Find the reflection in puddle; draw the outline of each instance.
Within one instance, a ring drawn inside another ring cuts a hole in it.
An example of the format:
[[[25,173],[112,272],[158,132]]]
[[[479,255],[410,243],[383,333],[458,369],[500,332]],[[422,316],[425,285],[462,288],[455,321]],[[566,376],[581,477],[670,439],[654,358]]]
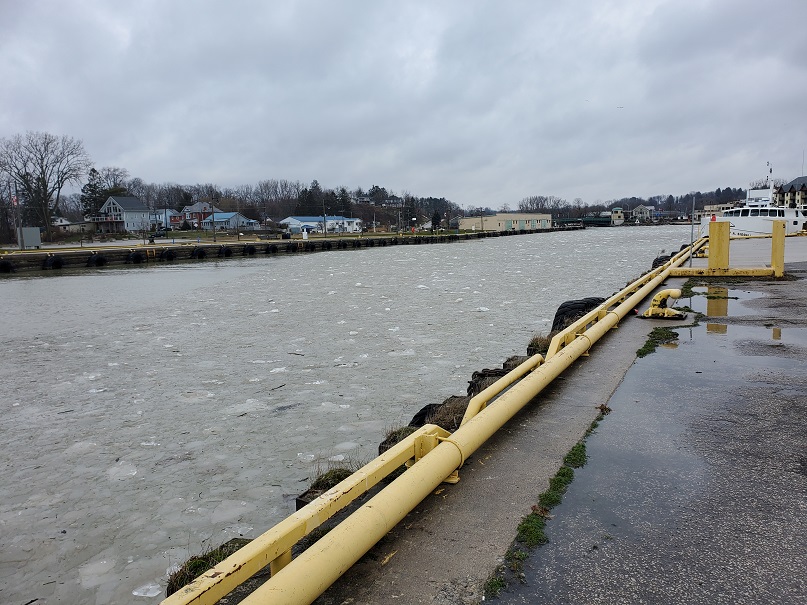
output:
[[[707,333],[716,334],[726,334],[728,328],[727,324],[707,323],[706,325]]]
[[[728,316],[729,293],[727,288],[710,286],[707,289],[707,315],[710,317],[724,317]]]
[[[746,290],[730,289],[720,286],[703,286],[692,289],[698,295],[689,297],[689,305],[694,311],[703,313],[711,317],[721,317],[741,315],[756,315],[757,311],[743,304],[747,301],[765,296],[760,292]]]
[[[707,286],[692,289],[700,296],[691,297],[689,307],[696,311],[704,312],[708,318],[715,318],[755,314],[754,310],[742,305],[743,301],[759,298],[764,295],[758,292],[742,290],[733,290],[720,286]],[[712,334],[724,335],[728,333],[728,323],[709,322],[705,324],[707,333]],[[778,327],[772,327],[771,340],[781,341],[782,337],[782,330]],[[702,303],[705,298],[705,305]]]

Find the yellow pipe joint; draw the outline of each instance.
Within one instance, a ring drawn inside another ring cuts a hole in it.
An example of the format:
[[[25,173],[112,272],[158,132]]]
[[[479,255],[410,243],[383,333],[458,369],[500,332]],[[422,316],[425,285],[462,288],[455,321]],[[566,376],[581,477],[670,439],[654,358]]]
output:
[[[677,299],[681,297],[682,293],[680,289],[665,289],[656,294],[652,300],[650,307],[643,313],[643,317],[648,318],[664,318],[683,319],[686,315],[667,307],[667,300],[670,298]]]

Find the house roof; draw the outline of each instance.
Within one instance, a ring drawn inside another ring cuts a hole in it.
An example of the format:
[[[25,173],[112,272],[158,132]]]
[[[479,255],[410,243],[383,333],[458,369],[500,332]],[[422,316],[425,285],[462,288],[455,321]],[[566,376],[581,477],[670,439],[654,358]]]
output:
[[[798,189],[802,187],[807,186],[807,177],[803,176],[795,179],[783,186],[782,185],[782,190],[787,191],[791,189],[791,188]]]
[[[148,210],[145,204],[138,198],[133,196],[129,197],[110,196],[106,201],[112,200],[117,204],[125,211],[146,211]]]
[[[322,223],[322,215],[317,216],[290,216],[279,222],[287,222],[291,220],[297,221],[303,223]],[[331,215],[327,215],[326,218],[327,221],[340,221],[361,220],[359,219],[348,218],[341,216]]]
[[[181,213],[195,213],[206,212],[210,211],[211,207],[211,202],[197,202],[192,205],[183,207]],[[217,214],[222,211],[218,208],[213,205],[213,210]]]
[[[229,220],[235,216],[239,216],[245,219],[247,218],[237,212],[215,212],[215,221],[224,221]],[[207,221],[211,220],[212,214],[203,220]]]

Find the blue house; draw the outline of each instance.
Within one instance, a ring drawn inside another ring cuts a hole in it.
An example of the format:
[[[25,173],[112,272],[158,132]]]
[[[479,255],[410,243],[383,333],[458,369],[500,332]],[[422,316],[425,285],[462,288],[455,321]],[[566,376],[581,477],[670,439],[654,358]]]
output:
[[[258,221],[249,219],[237,212],[216,212],[208,215],[202,222],[202,229],[206,230],[210,230],[215,219],[215,228],[218,232],[219,230],[240,229],[257,229],[259,225]]]

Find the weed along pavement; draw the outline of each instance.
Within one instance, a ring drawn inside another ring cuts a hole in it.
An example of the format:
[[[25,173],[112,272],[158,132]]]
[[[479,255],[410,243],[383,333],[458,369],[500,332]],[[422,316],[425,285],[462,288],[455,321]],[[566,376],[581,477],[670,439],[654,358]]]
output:
[[[807,603],[807,374],[803,371],[807,352],[807,238],[787,239],[786,279],[693,278],[678,305],[692,309],[684,322],[627,318],[568,370],[463,465],[459,484],[441,486],[315,602],[321,605],[348,603],[412,603],[467,604],[493,600],[511,603]],[[637,361],[636,356],[653,327],[672,327],[678,338]],[[520,523],[539,516],[544,544],[531,547],[516,538]],[[584,437],[587,460],[584,466],[560,473],[566,455]],[[563,493],[561,503],[542,507],[551,482]],[[682,287],[685,278],[669,279],[664,287]]]

